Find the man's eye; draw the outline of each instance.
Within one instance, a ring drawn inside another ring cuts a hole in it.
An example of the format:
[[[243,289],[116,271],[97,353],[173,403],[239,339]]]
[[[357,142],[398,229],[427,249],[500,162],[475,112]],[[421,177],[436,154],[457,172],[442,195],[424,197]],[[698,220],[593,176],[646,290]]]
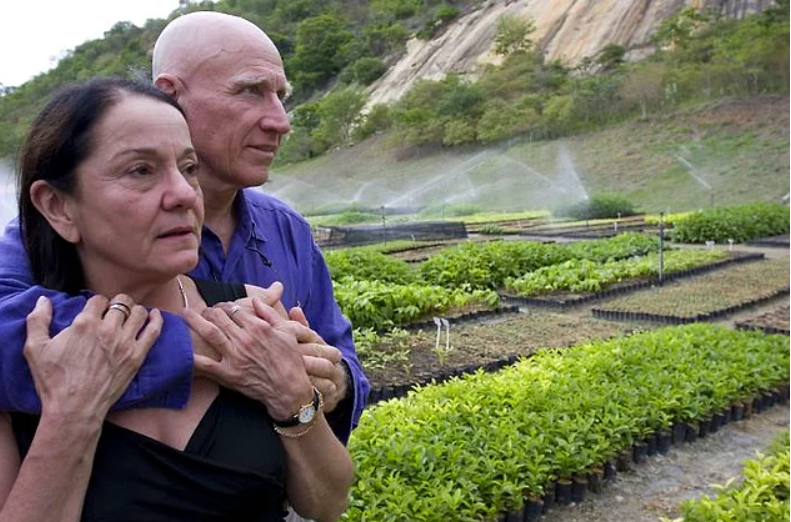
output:
[[[250,94],[259,94],[260,92],[260,88],[256,85],[250,85],[248,86],[243,87],[240,91],[241,93]]]
[[[192,176],[197,175],[198,171],[198,167],[197,163],[190,163],[185,166],[182,170],[183,174],[189,175]]]

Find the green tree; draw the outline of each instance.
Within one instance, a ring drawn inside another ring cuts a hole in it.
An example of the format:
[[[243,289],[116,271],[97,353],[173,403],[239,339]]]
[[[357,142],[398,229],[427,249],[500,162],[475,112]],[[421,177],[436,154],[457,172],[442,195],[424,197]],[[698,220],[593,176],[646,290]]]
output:
[[[323,151],[335,146],[344,145],[351,142],[353,128],[360,118],[360,112],[365,104],[365,95],[363,91],[354,87],[348,87],[334,90],[319,101],[317,111],[321,121],[317,128],[311,134]]]
[[[324,85],[347,64],[343,51],[344,46],[354,40],[354,35],[348,28],[345,20],[335,15],[325,14],[303,20],[298,26],[296,36],[296,43],[294,55],[287,62],[287,67],[292,73],[296,89],[303,91],[309,91]],[[302,91],[303,96],[307,93]]]
[[[623,46],[615,44],[608,44],[599,52],[596,58],[596,63],[601,66],[603,71],[611,71],[616,69],[623,64],[626,50]]]
[[[529,51],[532,47],[533,43],[530,38],[535,30],[535,23],[530,19],[525,19],[514,16],[506,15],[499,18],[494,38],[494,52],[499,55],[506,56],[519,52]]]

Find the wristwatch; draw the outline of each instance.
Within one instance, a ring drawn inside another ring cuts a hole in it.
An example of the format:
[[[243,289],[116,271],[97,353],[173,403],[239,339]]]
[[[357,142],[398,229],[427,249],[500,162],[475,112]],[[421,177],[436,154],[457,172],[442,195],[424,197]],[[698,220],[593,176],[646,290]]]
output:
[[[312,423],[323,406],[323,397],[320,391],[313,385],[313,397],[311,402],[301,406],[298,412],[292,418],[282,421],[273,419],[273,424],[279,428],[287,428],[308,425]]]

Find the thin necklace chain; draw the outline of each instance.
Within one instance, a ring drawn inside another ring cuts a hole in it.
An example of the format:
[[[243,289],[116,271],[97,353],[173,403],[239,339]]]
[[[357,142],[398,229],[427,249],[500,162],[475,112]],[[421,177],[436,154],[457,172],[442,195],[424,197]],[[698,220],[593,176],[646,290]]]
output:
[[[177,275],[176,278],[180,294],[182,299],[184,309],[188,309],[189,307],[189,302],[183,285],[179,277]]]

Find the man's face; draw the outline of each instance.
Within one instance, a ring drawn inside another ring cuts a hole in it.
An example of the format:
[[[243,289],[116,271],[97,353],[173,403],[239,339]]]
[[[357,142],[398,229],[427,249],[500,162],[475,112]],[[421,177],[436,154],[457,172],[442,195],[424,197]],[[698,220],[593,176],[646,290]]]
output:
[[[274,45],[248,38],[244,41],[230,42],[223,49],[197,68],[185,82],[186,88],[177,99],[186,112],[193,143],[201,161],[200,183],[209,197],[212,192],[261,185],[267,181],[269,168],[279,147],[281,137],[291,130],[282,100],[286,93],[287,85],[281,59]]]

